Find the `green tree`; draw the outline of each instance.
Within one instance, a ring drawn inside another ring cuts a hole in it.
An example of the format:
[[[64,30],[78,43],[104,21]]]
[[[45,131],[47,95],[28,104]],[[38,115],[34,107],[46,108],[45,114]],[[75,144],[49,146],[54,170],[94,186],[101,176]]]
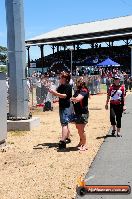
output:
[[[1,66],[0,68],[0,72],[8,73],[7,72],[7,67]]]
[[[6,63],[7,55],[7,48],[2,46],[0,46],[0,61],[2,61],[2,62]]]

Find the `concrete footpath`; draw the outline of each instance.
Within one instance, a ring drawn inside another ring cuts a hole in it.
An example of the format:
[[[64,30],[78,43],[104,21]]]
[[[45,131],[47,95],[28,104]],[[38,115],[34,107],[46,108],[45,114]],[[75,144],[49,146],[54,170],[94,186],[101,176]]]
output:
[[[127,96],[126,103],[127,108],[126,113],[127,114],[123,114],[122,121],[122,130],[121,128],[122,137],[111,137],[111,128],[110,130],[105,138],[104,142],[101,147],[94,160],[86,176],[86,180],[92,176],[93,178],[87,181],[86,185],[130,185],[132,189],[132,96],[131,94]],[[99,194],[88,194],[82,197],[77,195],[76,199],[82,199],[80,198],[87,199],[132,199],[132,193],[127,195],[116,194],[112,195],[108,194],[107,195]],[[100,137],[96,138],[100,140]]]

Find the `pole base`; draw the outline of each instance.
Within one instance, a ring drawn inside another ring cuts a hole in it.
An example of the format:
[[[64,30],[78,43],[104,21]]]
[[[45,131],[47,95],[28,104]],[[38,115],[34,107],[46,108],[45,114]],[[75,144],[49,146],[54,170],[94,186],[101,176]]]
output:
[[[19,120],[15,121],[11,120],[7,120],[7,131],[29,131],[36,127],[40,125],[40,118],[37,117],[33,117],[33,118],[25,120]]]

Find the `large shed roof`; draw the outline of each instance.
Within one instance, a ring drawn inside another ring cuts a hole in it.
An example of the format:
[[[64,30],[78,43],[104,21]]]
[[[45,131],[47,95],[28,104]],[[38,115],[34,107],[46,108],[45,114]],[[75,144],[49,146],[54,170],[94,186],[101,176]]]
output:
[[[25,42],[28,44],[34,44],[39,43],[50,44],[54,44],[74,41],[77,40],[81,41],[86,40],[98,39],[104,37],[108,37],[125,36],[123,35],[131,36],[132,38],[132,16],[123,16],[125,17],[111,18],[113,19],[102,20],[91,22],[79,24],[71,25],[59,28],[54,30],[47,33],[45,33],[30,39]]]

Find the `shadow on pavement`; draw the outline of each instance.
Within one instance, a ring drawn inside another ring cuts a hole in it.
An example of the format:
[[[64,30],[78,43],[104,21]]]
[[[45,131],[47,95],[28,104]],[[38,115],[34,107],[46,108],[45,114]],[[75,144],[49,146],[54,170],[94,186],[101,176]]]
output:
[[[98,139],[103,139],[104,138],[105,139],[109,137],[117,137],[114,135],[115,136],[111,135],[105,135],[107,136],[102,136],[95,138]]]
[[[67,147],[67,148],[62,150],[58,149],[57,148],[57,152],[68,152],[75,151],[79,151],[77,147]]]
[[[44,147],[53,148],[57,148],[58,147],[58,143],[43,143],[39,144],[33,147],[33,149],[43,149]]]
[[[58,143],[42,143],[40,144],[39,144],[35,146],[33,146],[33,149],[44,149],[45,147],[48,148],[56,148],[57,150],[57,152],[67,152],[74,151],[78,151],[78,148],[76,147],[68,147],[68,145],[66,149],[61,149],[63,150],[58,149]]]

